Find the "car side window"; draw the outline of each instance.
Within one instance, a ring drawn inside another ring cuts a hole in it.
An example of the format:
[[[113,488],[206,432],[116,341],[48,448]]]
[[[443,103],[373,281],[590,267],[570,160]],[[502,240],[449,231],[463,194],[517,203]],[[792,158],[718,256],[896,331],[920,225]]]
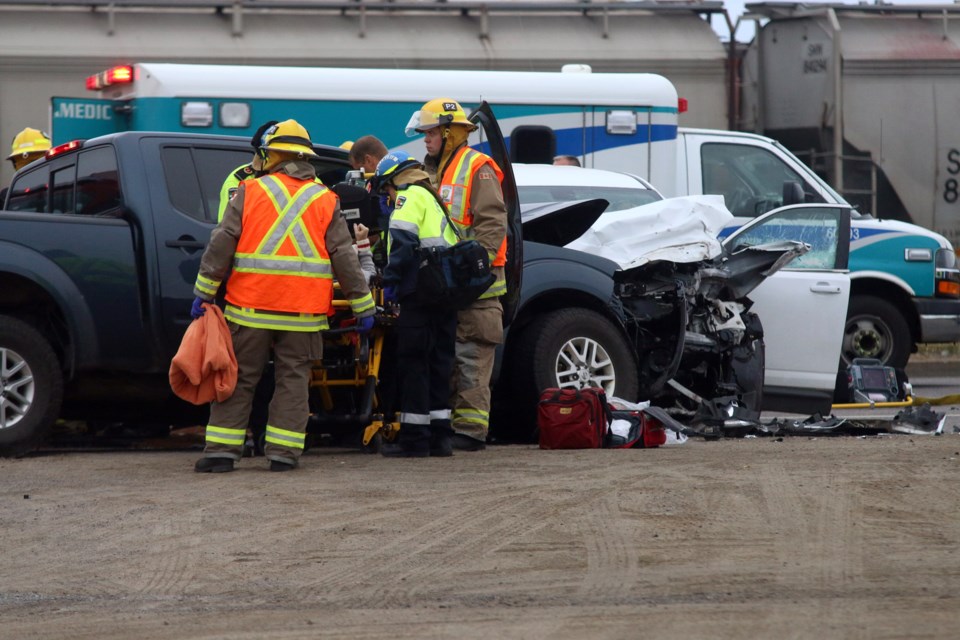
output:
[[[109,216],[119,215],[122,201],[120,189],[118,165],[113,148],[109,146],[101,146],[80,152],[77,166],[76,195],[75,212],[80,215]]]
[[[11,190],[6,210],[28,212],[44,212],[46,208],[46,202],[48,190],[49,174],[49,167],[42,167],[19,176],[11,186]]]
[[[70,214],[74,213],[74,192],[76,180],[76,167],[73,163],[51,171],[51,180],[52,188],[49,211],[53,213]]]
[[[161,150],[161,155],[167,189],[172,205],[179,211],[195,219],[205,222],[216,223],[221,186],[231,172],[251,160],[251,153],[242,150],[179,146],[166,146]]]
[[[800,207],[787,209],[746,228],[728,241],[733,247],[752,246],[789,240],[804,242],[811,246],[810,250],[787,265],[786,269],[838,269],[838,244],[841,239],[840,233],[843,210],[836,207]]]
[[[716,194],[723,195],[728,209],[737,217],[755,217],[783,205],[783,186],[785,181],[792,181],[804,185],[807,181],[780,158],[766,149],[744,144],[709,143],[701,145],[702,190],[704,194]],[[807,193],[807,202],[824,202],[821,195]]]

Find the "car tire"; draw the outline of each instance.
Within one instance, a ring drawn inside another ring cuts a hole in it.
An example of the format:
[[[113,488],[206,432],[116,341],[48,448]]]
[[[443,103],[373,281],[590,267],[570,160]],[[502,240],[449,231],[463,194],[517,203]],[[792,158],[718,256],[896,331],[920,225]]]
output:
[[[554,387],[597,386],[604,388],[609,398],[615,396],[634,402],[639,394],[638,370],[631,345],[614,324],[599,313],[584,308],[568,308],[549,312],[524,329],[518,340],[517,351],[511,365],[511,392],[517,395],[513,404],[515,414],[510,429],[516,439],[527,441],[536,436],[536,403],[543,389]],[[558,374],[565,368],[570,373],[565,376]]]
[[[0,457],[19,457],[37,447],[46,437],[59,414],[63,399],[63,378],[59,361],[48,340],[39,332],[28,324],[18,319],[0,315]]]
[[[896,306],[885,300],[872,296],[856,296],[851,298],[846,321],[841,353],[843,371],[856,358],[871,358],[880,360],[884,365],[899,368],[905,367],[911,353],[913,340],[906,320]]]

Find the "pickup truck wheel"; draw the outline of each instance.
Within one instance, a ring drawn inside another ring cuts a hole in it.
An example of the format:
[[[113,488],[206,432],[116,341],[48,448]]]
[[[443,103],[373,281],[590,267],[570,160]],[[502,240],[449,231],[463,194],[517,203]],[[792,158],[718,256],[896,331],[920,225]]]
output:
[[[533,327],[524,334],[526,355],[523,374],[533,381],[537,392],[550,387],[572,388],[601,387],[609,397],[615,396],[634,401],[639,391],[637,367],[628,342],[610,321],[594,311],[576,308],[559,310],[547,314]]]
[[[59,414],[63,395],[63,381],[57,357],[49,343],[41,334],[25,322],[10,317],[0,316],[0,456],[9,457],[22,455],[34,449],[46,436]]]
[[[912,341],[911,334],[906,321],[896,307],[885,300],[871,296],[855,296],[850,301],[841,353],[844,369],[856,358],[870,358],[880,360],[884,365],[899,368],[905,367],[911,353]]]

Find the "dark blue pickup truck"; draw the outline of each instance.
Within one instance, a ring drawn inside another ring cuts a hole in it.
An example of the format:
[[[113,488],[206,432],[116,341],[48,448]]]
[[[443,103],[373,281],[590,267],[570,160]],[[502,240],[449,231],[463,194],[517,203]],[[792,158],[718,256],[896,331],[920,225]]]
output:
[[[0,455],[21,455],[42,442],[57,418],[97,419],[166,425],[202,423],[206,409],[175,399],[167,382],[168,367],[189,322],[192,290],[202,252],[216,220],[220,187],[226,174],[252,157],[248,139],[171,133],[126,132],[61,147],[15,174],[0,211]],[[657,263],[624,272],[604,258],[562,248],[592,224],[608,204],[603,199],[558,206],[554,214],[522,221],[510,164],[493,114],[483,105],[475,116],[484,128],[492,153],[505,171],[504,192],[510,214],[510,245],[504,319],[509,329],[498,367],[492,428],[506,438],[529,437],[538,390],[551,386],[601,386],[610,394],[630,400],[649,398],[666,407],[697,409],[688,398],[736,396],[741,406],[759,410],[762,399],[763,331],[738,286],[727,286],[726,279],[745,275],[717,265]],[[711,330],[709,299],[744,299],[744,330]],[[318,145],[317,175],[329,186],[340,185],[350,167],[343,149]],[[758,274],[775,256],[748,270]]]

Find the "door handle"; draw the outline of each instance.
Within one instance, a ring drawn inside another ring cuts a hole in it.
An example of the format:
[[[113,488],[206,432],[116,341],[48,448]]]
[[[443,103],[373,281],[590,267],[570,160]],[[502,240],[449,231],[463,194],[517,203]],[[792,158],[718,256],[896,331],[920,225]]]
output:
[[[828,282],[818,282],[810,286],[810,290],[815,293],[836,294],[840,294],[842,290],[840,286],[832,284]]]
[[[185,235],[180,237],[176,240],[167,240],[165,246],[169,248],[178,248],[188,250],[199,250],[205,248],[205,243],[197,240],[191,236]]]

